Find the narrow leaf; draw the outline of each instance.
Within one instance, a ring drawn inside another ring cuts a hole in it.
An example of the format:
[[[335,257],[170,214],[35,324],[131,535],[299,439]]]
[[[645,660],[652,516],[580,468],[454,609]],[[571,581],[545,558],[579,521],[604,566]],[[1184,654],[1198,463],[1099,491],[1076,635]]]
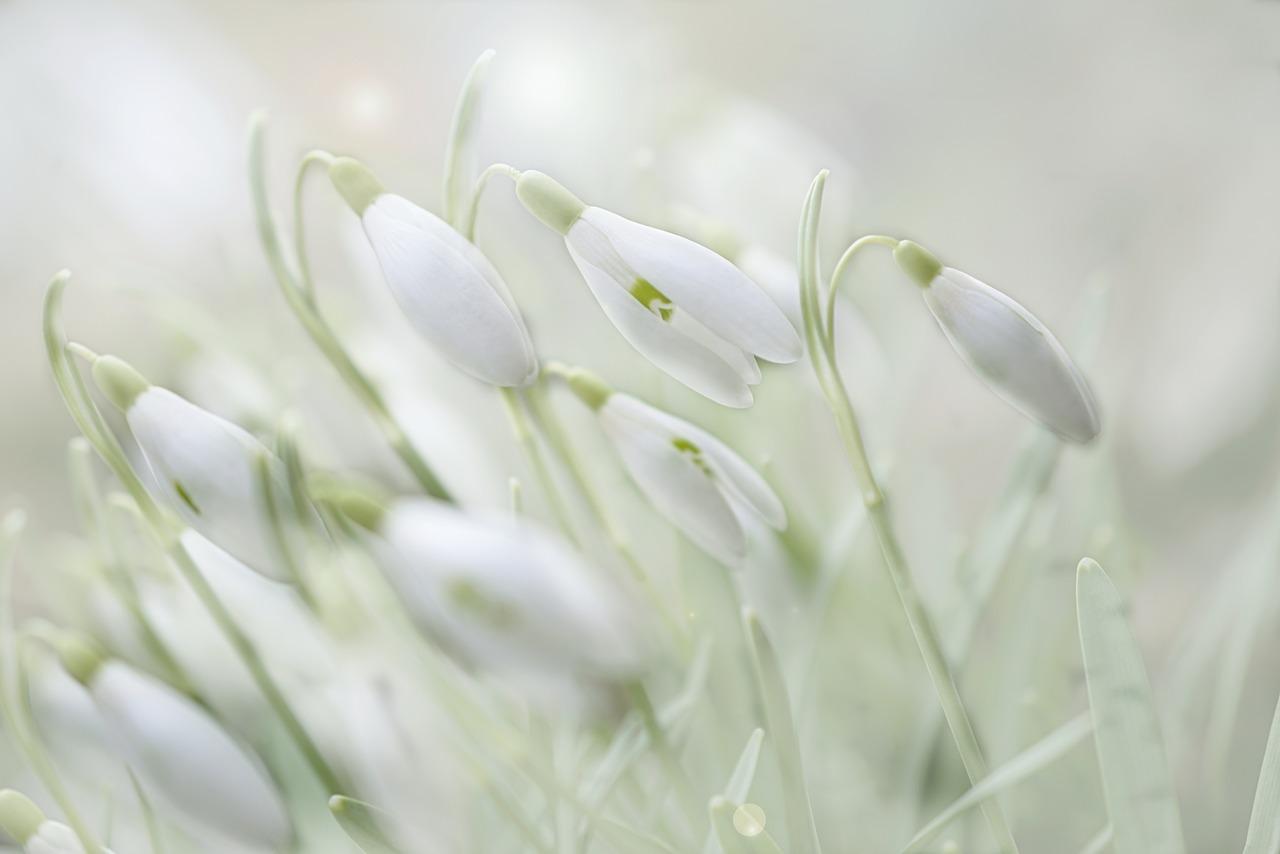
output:
[[[764,735],[764,730],[757,728],[752,733],[743,749],[726,785],[721,798],[737,807],[747,801],[757,768]],[[713,854],[717,851],[715,827],[711,827],[708,831],[702,850],[704,854]]]
[[[919,831],[902,850],[911,851],[931,840],[959,815],[1023,780],[1055,761],[1081,742],[1092,730],[1093,724],[1089,714],[1085,713],[1067,722],[1030,747],[990,773],[942,811]]]
[[[1148,679],[1137,643],[1126,621],[1122,599],[1103,569],[1088,557],[1079,563],[1077,578],[1077,605],[1080,637],[1104,793],[1114,835],[1113,840],[1115,854],[1182,854],[1185,850],[1178,807],[1169,773]]]

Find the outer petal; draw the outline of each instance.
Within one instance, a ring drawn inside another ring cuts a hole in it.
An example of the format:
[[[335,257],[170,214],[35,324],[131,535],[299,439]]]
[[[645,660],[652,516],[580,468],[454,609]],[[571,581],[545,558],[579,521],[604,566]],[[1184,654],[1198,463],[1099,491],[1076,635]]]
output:
[[[687,311],[720,337],[746,351],[778,363],[793,363],[803,353],[800,338],[780,308],[752,281],[729,261],[711,250],[686,238],[634,222],[600,208],[588,208],[582,217],[605,233],[625,261],[672,300],[678,308]]]
[[[677,439],[689,439],[686,425],[625,394],[613,393],[598,412],[604,430],[616,447],[629,474],[654,508],[703,549],[728,563],[736,564],[746,552],[744,531],[728,500],[714,480],[674,444]]]
[[[362,222],[390,289],[414,327],[458,368],[483,381],[502,386],[522,386],[532,381],[538,370],[532,342],[502,279],[485,256],[474,245],[440,219],[400,197],[385,193],[364,211]]]
[[[951,343],[973,368],[1009,403],[1067,438],[1081,443],[1090,441],[1100,430],[1095,401],[1088,385],[1062,346],[1043,324],[1008,296],[957,270],[945,267],[924,291],[924,299]]]
[[[273,542],[263,519],[255,466],[258,454],[266,454],[272,463],[280,490],[287,489],[282,468],[258,440],[238,426],[200,408],[168,390],[153,386],[138,396],[126,415],[129,426],[153,473],[159,488],[174,507],[192,527],[258,571],[276,578],[285,577]]]
[[[772,527],[779,530],[785,529],[787,524],[785,510],[780,500],[763,477],[736,452],[712,434],[686,421],[629,396],[616,394],[609,399],[619,398],[633,421],[647,423],[656,431],[689,440],[699,447],[710,464],[721,486]]]
[[[217,831],[272,848],[286,846],[293,833],[283,805],[260,763],[227,735],[203,710],[159,681],[117,661],[109,661],[91,679],[90,689],[106,720],[118,736],[127,758],[151,785],[156,794]]]
[[[69,826],[53,820],[46,820],[38,828],[36,834],[27,840],[23,849],[26,854],[84,854],[84,848],[75,832]],[[103,848],[103,854],[112,854],[111,849]]]
[[[738,368],[713,351],[649,311],[627,292],[628,283],[620,283],[603,264],[598,251],[599,232],[591,233],[593,226],[581,220],[571,230],[566,240],[568,250],[606,314],[630,344],[658,367],[682,383],[720,404],[738,408],[749,407],[754,399]]]
[[[438,502],[423,499],[398,501],[389,511],[381,527],[381,555],[388,577],[419,624],[477,664],[493,669],[532,668],[612,674],[635,667],[637,654],[628,612],[617,591],[602,584],[560,540],[532,526],[473,517]]]

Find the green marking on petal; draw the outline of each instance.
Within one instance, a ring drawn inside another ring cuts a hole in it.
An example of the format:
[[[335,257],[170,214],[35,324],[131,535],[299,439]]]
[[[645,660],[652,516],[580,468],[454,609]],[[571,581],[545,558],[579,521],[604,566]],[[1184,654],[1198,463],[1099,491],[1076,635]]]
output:
[[[180,499],[197,515],[201,515],[202,511],[180,481],[174,480],[172,483],[174,489]]]
[[[709,465],[706,461],[699,446],[690,440],[681,437],[677,437],[672,440],[672,445],[680,453],[688,456],[693,463],[709,478],[713,477],[713,473]]]
[[[475,618],[497,630],[505,630],[514,627],[519,621],[518,611],[506,604],[496,601],[473,583],[465,579],[453,579],[446,583],[446,592],[451,602],[471,617]]]
[[[637,278],[630,288],[629,293],[649,311],[656,314],[665,322],[669,322],[675,309],[674,303],[662,292],[644,278]]]

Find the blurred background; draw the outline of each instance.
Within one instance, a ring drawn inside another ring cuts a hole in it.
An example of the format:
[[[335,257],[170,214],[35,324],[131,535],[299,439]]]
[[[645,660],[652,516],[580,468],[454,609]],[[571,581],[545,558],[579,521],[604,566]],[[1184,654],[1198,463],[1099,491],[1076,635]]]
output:
[[[305,2],[165,2],[0,0],[0,157],[8,165],[0,191],[0,501],[28,505],[38,530],[56,531],[71,519],[63,461],[72,426],[52,386],[39,332],[43,287],[60,267],[73,270],[67,321],[72,338],[125,357],[209,408],[250,426],[269,427],[285,408],[303,412],[322,457],[396,477],[390,459],[360,415],[331,418],[351,400],[302,335],[271,280],[253,229],[245,167],[246,122],[254,109],[268,110],[274,204],[286,211],[296,158],[314,146],[362,158],[391,189],[439,212],[444,148],[456,92],[474,58],[496,48],[477,145],[482,159],[551,172],[586,200],[624,215],[705,238],[712,232],[793,259],[797,216],[812,174],[830,168],[824,250],[828,268],[848,240],[869,230],[911,238],[1026,304],[1082,356],[1103,411],[1103,437],[1091,447],[1066,449],[1053,487],[1074,510],[1046,536],[1044,601],[1071,620],[1070,576],[1080,555],[1101,550],[1134,598],[1134,619],[1159,690],[1214,693],[1212,653],[1180,678],[1178,649],[1229,645],[1221,623],[1195,647],[1195,621],[1213,598],[1253,629],[1237,646],[1239,711],[1208,725],[1233,734],[1214,810],[1193,796],[1207,780],[1197,762],[1179,764],[1192,835],[1210,852],[1240,841],[1279,680],[1275,664],[1280,596],[1280,492],[1275,484],[1280,455],[1280,3],[1252,0],[881,2]],[[895,508],[918,563],[943,578],[1007,484],[1012,451],[1032,428],[966,372],[885,253],[859,264],[844,352],[876,460],[891,468]],[[506,181],[493,181],[480,214],[480,243],[507,277],[543,355],[595,367],[617,384],[713,428],[770,471],[806,535],[820,542],[852,493],[821,398],[794,391],[808,365],[768,370],[754,410],[721,411],[660,375],[629,349],[600,313],[557,239],[521,210]],[[356,220],[323,180],[306,194],[309,241],[321,299],[362,360],[421,409],[422,445],[475,504],[501,505],[515,460],[496,399],[443,363],[411,334],[386,293]]]

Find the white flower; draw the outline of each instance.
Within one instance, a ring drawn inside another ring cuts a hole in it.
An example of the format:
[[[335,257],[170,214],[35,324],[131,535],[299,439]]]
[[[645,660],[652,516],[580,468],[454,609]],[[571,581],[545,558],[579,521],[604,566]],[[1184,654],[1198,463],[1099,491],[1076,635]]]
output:
[[[725,562],[735,566],[746,553],[745,523],[757,518],[778,531],[787,527],[785,508],[766,481],[732,449],[706,431],[625,394],[614,392],[594,376],[576,369],[569,372],[570,386],[596,411],[603,429],[617,450],[628,473],[656,509],[701,548]]]
[[[371,539],[382,569],[417,624],[461,658],[483,668],[510,673],[565,672],[590,678],[622,678],[637,671],[642,655],[632,612],[621,592],[592,571],[557,537],[525,521],[476,518],[445,504],[426,499],[403,499],[356,518],[377,534]]]
[[[476,246],[441,219],[401,197],[385,191],[366,167],[350,158],[338,158],[330,169],[332,181],[358,215],[392,293],[415,329],[454,365],[479,380],[499,386],[525,386],[537,376],[538,366],[534,348],[518,309],[499,273]]]
[[[47,819],[37,805],[24,795],[14,790],[7,789],[0,791],[0,827],[22,846],[23,854],[85,854],[85,850],[78,837],[71,828],[59,822]],[[112,854],[110,849],[103,848],[103,854]]]
[[[288,490],[282,464],[263,444],[242,428],[193,404],[173,392],[151,384],[127,363],[111,355],[96,359],[92,373],[105,394],[125,413],[126,421],[153,474],[157,487],[188,524],[254,569],[279,580],[288,580],[264,512],[257,465],[260,455],[268,461],[278,496]]]
[[[62,649],[64,666],[85,685],[107,725],[119,758],[130,766],[157,797],[209,829],[276,850],[290,842],[293,832],[284,805],[259,760],[234,741],[204,710],[166,684],[120,661],[107,659],[81,641],[73,641]]]
[[[603,209],[586,206],[545,174],[529,171],[521,174],[516,187],[521,200],[541,220],[564,235],[569,252],[607,316],[636,350],[674,378],[718,403],[735,407],[749,407],[753,399],[750,389],[761,377],[756,357],[779,363],[792,363],[802,355],[801,340],[781,309],[748,277],[722,256],[689,239],[631,221]]]
[[[1007,402],[1066,438],[1083,444],[1097,436],[1100,426],[1096,403],[1088,384],[1060,343],[1041,322],[1008,296],[958,270],[942,266],[928,251],[909,241],[901,241],[894,254],[902,268],[923,287],[924,300],[950,342],[970,366]]]

